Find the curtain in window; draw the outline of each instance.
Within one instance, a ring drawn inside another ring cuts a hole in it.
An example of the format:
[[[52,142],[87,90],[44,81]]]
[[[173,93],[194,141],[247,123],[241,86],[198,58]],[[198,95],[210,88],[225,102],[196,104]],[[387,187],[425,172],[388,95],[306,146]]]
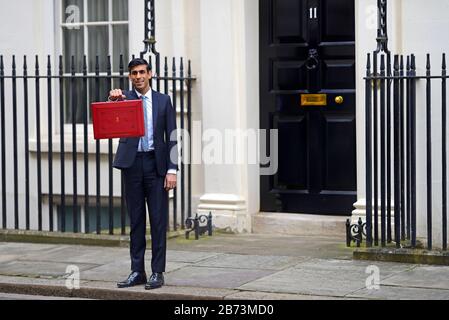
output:
[[[113,69],[115,72],[119,72],[120,57],[121,53],[123,55],[125,71],[126,72],[127,63],[129,58],[128,37],[128,25],[117,25],[113,27],[113,42],[114,40],[113,49]]]
[[[108,13],[109,5],[108,7],[109,0],[91,0],[89,1],[88,2],[88,21],[90,22],[109,21]]]
[[[89,64],[89,72],[95,73],[96,65],[96,55],[99,59],[99,70],[103,73],[107,71],[107,58],[109,50],[109,26],[88,26],[88,36],[89,50],[88,54]],[[89,103],[96,101],[97,91],[99,92],[100,102],[106,99],[109,88],[109,80],[105,79],[101,79],[99,82],[94,79],[90,79],[89,82]],[[97,85],[98,82],[99,88]]]
[[[82,72],[82,68],[84,52],[84,27],[80,27],[79,29],[71,28],[63,28],[64,50],[64,73],[72,73],[72,55],[74,58],[74,69],[76,73]],[[75,80],[75,84],[73,89],[69,79],[64,80],[65,119],[66,123],[71,123],[73,118],[73,114],[71,106],[72,100],[72,94],[76,95],[78,99],[81,97],[82,87],[82,80]],[[86,107],[84,101],[78,101],[76,106],[77,110],[77,114],[76,119],[77,123],[82,122],[84,111]]]
[[[116,21],[127,21],[128,19],[128,0],[113,0],[113,20]]]
[[[91,72],[95,72],[95,63],[96,57],[98,54],[100,61],[100,72],[106,72],[107,68],[107,57],[109,50],[109,33],[108,26],[88,26],[88,42],[89,70]]]
[[[79,29],[63,27],[63,39],[64,45],[63,44],[64,65],[64,69],[66,73],[70,73],[72,71],[71,58],[73,55],[75,59],[75,72],[82,72],[82,64],[84,52],[84,27],[80,27]]]

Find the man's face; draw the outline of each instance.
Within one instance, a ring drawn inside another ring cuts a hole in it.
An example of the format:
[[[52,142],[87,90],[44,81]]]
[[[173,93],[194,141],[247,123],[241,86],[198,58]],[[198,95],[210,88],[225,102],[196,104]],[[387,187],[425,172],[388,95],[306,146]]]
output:
[[[131,69],[129,76],[129,78],[131,81],[134,87],[139,91],[143,91],[149,87],[150,85],[150,81],[152,77],[152,75],[151,71],[148,71],[146,65],[140,65]]]

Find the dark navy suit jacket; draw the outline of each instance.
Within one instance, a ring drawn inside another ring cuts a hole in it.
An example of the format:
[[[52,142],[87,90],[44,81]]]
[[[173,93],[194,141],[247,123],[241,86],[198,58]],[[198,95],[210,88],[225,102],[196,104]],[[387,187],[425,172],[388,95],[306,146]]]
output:
[[[176,132],[176,114],[169,96],[152,90],[152,104],[153,126],[154,130],[153,134],[154,148],[156,161],[157,173],[161,176],[166,176],[169,170],[178,170],[178,155],[176,134],[172,142],[171,138],[172,132]],[[138,148],[140,138],[121,138],[119,144],[113,165],[116,169],[126,169],[131,167],[135,160]],[[138,100],[139,98],[136,92],[134,91],[124,91],[127,100]]]

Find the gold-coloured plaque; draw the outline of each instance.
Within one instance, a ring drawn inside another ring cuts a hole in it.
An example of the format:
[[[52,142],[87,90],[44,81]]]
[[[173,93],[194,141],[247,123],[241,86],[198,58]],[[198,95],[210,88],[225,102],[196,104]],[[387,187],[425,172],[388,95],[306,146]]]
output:
[[[327,94],[302,94],[301,97],[301,106],[327,106]]]

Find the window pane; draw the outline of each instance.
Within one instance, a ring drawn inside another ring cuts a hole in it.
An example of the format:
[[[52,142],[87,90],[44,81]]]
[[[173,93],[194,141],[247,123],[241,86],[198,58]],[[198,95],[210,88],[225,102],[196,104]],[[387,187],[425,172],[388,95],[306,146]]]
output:
[[[113,0],[113,20],[116,21],[127,21],[128,19],[128,0]]]
[[[65,231],[68,232],[74,232],[73,218],[74,212],[75,212],[78,218],[78,230],[80,230],[81,214],[81,207],[77,205],[76,209],[72,206],[66,206],[65,209]],[[58,225],[58,230],[62,232],[62,207],[59,205],[57,205]]]
[[[71,73],[71,56],[75,56],[75,72],[82,72],[82,63],[84,52],[84,32],[83,27],[76,29],[70,29],[63,27],[63,45],[64,65],[64,69],[66,73]]]
[[[101,221],[101,230],[105,233],[109,233],[109,207],[101,207]],[[121,228],[121,207],[113,207],[113,218],[115,233],[117,234],[121,232],[119,228]],[[91,229],[95,229],[97,224],[96,215],[96,207],[89,207],[89,221]],[[125,227],[129,227],[130,223],[128,215],[126,215],[126,222]]]
[[[108,41],[109,43],[109,34],[107,26],[89,26],[88,29],[88,38],[89,48],[88,52],[89,62],[89,72],[95,72],[95,64],[96,56],[99,55],[100,67],[100,72],[104,72],[107,71],[107,58],[109,50]]]
[[[108,14],[108,0],[89,0],[88,3],[88,21],[92,22],[93,21],[109,21]]]
[[[95,102],[108,101],[110,82],[103,77],[104,78],[94,79],[90,79],[89,82],[89,104]]]
[[[84,22],[84,1],[82,0],[63,0],[61,10],[62,23],[73,23]]]
[[[81,230],[81,207],[77,206],[75,211],[73,205],[66,205],[65,210],[65,232],[74,232],[73,220],[73,216],[74,210],[78,217],[78,230]],[[109,207],[101,206],[100,210],[101,232],[107,234],[109,231]],[[89,219],[89,223],[90,227],[89,233],[94,233],[94,229],[96,232],[97,218],[96,212],[97,208],[92,206],[88,207],[88,212],[84,214],[85,219]],[[113,217],[115,233],[117,234],[120,233],[121,227],[121,207],[113,207]],[[56,204],[57,209],[58,221],[58,230],[62,232],[62,205]],[[127,214],[125,224],[127,232],[130,232],[129,228],[130,224],[130,220]],[[90,199],[93,203],[96,199]]]
[[[71,124],[73,120],[73,114],[72,109],[73,101],[75,102],[76,122],[80,124],[84,123],[84,119],[87,108],[87,104],[86,95],[83,89],[83,83],[82,79],[76,79],[72,85],[72,79],[66,79],[64,85],[64,89],[65,119],[65,123]]]
[[[120,60],[120,55],[123,54],[124,68],[124,72],[127,72],[127,67],[128,61],[127,61],[129,53],[128,38],[128,25],[117,25],[113,27],[113,37],[114,41],[113,50],[113,68],[114,72],[119,72]]]

